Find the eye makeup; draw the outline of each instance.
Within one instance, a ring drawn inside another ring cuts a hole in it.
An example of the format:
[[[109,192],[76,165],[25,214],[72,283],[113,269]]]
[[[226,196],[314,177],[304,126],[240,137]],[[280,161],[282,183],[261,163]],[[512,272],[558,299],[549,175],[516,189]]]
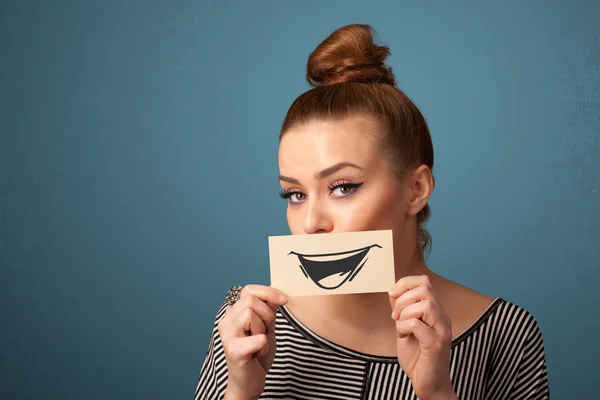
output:
[[[343,192],[339,195],[335,195],[332,197],[339,198],[345,198],[355,193],[365,182],[354,183],[349,181],[337,181],[327,187],[332,192],[339,189],[351,190],[349,193],[343,193]],[[289,201],[294,204],[303,201],[300,199],[292,197],[294,196],[305,196],[305,194],[300,191],[293,189],[289,190],[285,190],[285,189],[278,193],[280,197]]]
[[[297,194],[302,194],[302,193],[296,190],[285,190],[285,189],[280,192],[279,191],[279,196],[284,199],[289,199],[292,195]]]
[[[343,194],[343,196],[347,196],[353,193],[360,187],[365,183],[363,182],[358,183],[354,183],[347,181],[338,181],[328,187],[330,191],[333,191],[339,188],[343,188],[353,190],[349,193],[345,194]]]

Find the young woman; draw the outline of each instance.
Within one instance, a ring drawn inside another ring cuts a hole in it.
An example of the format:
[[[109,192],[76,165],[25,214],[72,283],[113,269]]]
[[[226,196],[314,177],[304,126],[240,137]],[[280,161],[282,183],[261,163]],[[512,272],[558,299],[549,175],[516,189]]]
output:
[[[309,399],[548,399],[549,395],[543,340],[538,324],[528,311],[503,299],[488,297],[431,272],[424,259],[431,240],[424,226],[430,214],[428,202],[434,188],[432,140],[425,119],[408,97],[396,87],[392,70],[384,64],[389,48],[375,44],[369,25],[349,25],[334,32],[315,49],[308,59],[307,79],[314,87],[294,100],[281,129],[279,154],[281,194],[288,202],[287,218],[291,234],[304,234],[393,229],[396,284],[386,293],[316,296],[291,298],[269,286],[257,285],[232,288],[217,315],[196,391],[195,399],[255,399],[262,398]]]

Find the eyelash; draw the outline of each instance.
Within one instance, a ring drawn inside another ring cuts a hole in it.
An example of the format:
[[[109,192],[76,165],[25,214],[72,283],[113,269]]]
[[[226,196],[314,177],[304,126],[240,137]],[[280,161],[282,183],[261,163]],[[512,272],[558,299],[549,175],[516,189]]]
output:
[[[364,182],[358,183],[354,183],[346,181],[339,181],[327,187],[331,191],[332,191],[340,187],[344,187],[352,189],[356,189],[363,185]],[[296,193],[301,193],[301,192],[294,190],[284,190],[279,193],[280,197],[284,199],[288,199],[293,195]]]
[[[347,187],[353,189],[360,187],[363,183],[354,183],[347,181],[338,181],[336,182],[330,186],[328,186],[329,190],[332,191],[340,187]]]
[[[289,199],[293,194],[298,193],[297,191],[290,191],[283,189],[279,194],[281,198],[285,199]]]

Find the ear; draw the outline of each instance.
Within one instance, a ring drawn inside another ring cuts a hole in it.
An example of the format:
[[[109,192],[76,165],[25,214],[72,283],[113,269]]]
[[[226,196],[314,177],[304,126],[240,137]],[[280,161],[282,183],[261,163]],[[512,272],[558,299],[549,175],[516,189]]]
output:
[[[430,168],[425,165],[420,165],[412,174],[409,180],[410,198],[409,196],[407,207],[407,214],[410,216],[417,215],[426,205],[434,189],[434,180]]]

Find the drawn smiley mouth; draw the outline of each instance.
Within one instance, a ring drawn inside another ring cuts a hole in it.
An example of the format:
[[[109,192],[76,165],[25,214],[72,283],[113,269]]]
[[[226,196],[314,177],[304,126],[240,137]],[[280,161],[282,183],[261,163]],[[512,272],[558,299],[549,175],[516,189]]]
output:
[[[371,248],[376,247],[382,248],[377,243],[369,246],[361,248],[337,253],[315,254],[302,254],[292,251],[288,255],[296,255],[300,262],[300,267],[306,278],[311,280],[319,287],[326,290],[333,290],[338,288],[347,282],[351,282],[360,271],[368,260],[367,255]]]

